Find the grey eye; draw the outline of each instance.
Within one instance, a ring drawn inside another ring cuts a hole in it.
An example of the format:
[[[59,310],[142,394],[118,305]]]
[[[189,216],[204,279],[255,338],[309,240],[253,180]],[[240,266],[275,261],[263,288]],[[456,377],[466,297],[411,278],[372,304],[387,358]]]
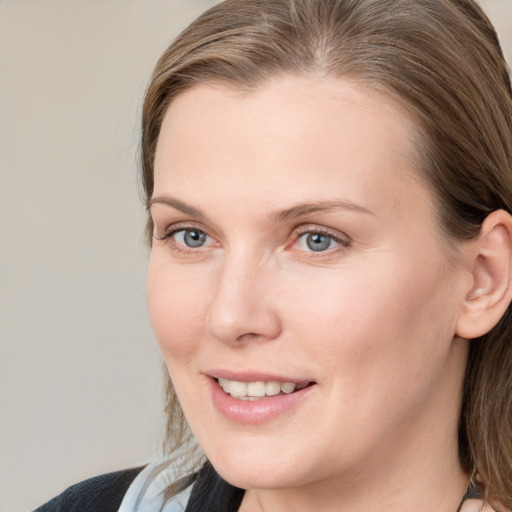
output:
[[[332,237],[321,233],[308,233],[303,235],[305,243],[308,249],[315,252],[319,252],[324,251],[332,247],[332,244],[335,243]]]
[[[198,230],[192,229],[186,229],[181,231],[180,231],[175,235],[177,242],[185,246],[192,248],[197,248],[203,246],[207,241],[207,235],[203,232]]]

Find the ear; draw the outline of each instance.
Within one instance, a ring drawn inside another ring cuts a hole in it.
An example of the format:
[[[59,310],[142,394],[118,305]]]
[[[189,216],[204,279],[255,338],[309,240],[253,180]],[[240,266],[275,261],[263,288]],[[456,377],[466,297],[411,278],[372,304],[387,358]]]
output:
[[[507,309],[512,299],[512,215],[502,210],[497,210],[490,214],[483,223],[478,237],[469,254],[472,271],[472,285],[465,298],[462,310],[457,323],[457,335],[466,339],[477,338],[489,332],[499,321]]]

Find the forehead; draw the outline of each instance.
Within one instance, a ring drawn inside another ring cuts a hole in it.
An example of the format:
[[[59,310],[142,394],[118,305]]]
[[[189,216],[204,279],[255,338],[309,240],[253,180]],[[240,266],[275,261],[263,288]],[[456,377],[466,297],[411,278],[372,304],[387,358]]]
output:
[[[253,91],[243,92],[222,84],[200,84],[179,95],[171,104],[163,121],[155,157],[155,193],[176,192],[190,194],[192,187],[205,198],[213,194],[235,194],[255,202],[259,191],[263,202],[284,203],[300,193],[327,199],[326,195],[341,193],[360,197],[366,184],[382,180],[381,186],[389,185],[389,178],[418,182],[417,147],[418,131],[411,117],[405,109],[388,95],[363,87],[356,82],[343,79],[308,77],[286,77],[271,82]]]

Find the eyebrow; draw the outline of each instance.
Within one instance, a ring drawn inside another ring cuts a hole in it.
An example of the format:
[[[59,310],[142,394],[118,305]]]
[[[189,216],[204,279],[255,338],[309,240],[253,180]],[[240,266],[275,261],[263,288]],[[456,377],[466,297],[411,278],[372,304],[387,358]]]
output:
[[[159,196],[151,198],[148,204],[148,209],[149,211],[154,204],[162,204],[170,206],[179,211],[202,220],[206,220],[206,215],[199,210],[179,200],[169,196]]]
[[[303,216],[319,212],[326,212],[339,209],[348,210],[374,215],[371,211],[357,204],[347,201],[321,201],[319,202],[314,202],[302,204],[274,213],[271,217],[274,221],[280,221],[292,219]]]
[[[371,211],[350,201],[337,201],[323,201],[300,204],[281,211],[274,212],[270,215],[270,219],[275,222],[284,221],[319,212],[326,212],[339,209],[348,210],[374,215]],[[186,214],[197,218],[201,220],[206,220],[207,216],[200,210],[170,196],[158,196],[151,199],[148,204],[148,211],[155,204],[163,204],[171,207]]]

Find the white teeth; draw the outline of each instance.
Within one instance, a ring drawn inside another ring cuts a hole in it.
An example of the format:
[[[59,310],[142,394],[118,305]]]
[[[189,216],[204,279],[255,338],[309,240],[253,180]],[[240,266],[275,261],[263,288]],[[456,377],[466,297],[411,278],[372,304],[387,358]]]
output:
[[[247,396],[247,384],[243,382],[235,381],[231,381],[230,383],[230,387],[229,392],[232,396],[236,396],[240,397],[243,396]]]
[[[265,394],[268,396],[274,396],[280,393],[281,389],[281,386],[279,382],[273,381],[271,381],[266,383],[265,390]]]
[[[283,383],[282,385],[281,383],[281,388],[282,392],[288,394],[294,392],[297,386],[293,383]]]
[[[236,398],[253,401],[266,396],[275,396],[282,392],[282,393],[289,394],[297,390],[300,390],[306,387],[310,383],[306,382],[298,384],[290,382],[281,383],[276,381],[265,382],[261,381],[245,383],[246,382],[235,381],[219,378],[218,383],[226,393]]]
[[[230,388],[230,381],[229,381],[225,379],[219,378],[218,381],[219,384],[225,392],[229,394]]]
[[[266,392],[266,387],[265,382],[258,381],[260,382],[252,382],[247,384],[247,395],[251,397],[261,397],[265,396]]]

